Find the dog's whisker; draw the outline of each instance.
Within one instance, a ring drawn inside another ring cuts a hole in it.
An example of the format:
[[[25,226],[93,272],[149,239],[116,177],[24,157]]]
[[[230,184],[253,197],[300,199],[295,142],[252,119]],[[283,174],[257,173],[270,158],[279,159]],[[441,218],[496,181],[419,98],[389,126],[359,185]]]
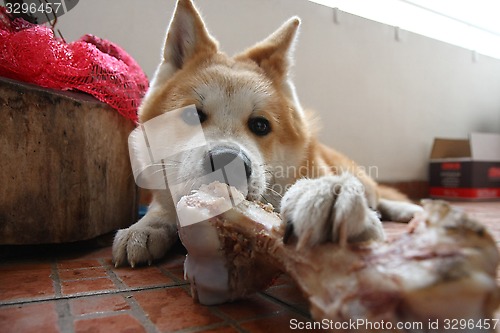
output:
[[[185,183],[183,184],[191,184],[190,187],[193,187],[195,182],[190,176],[186,176],[182,177],[176,173],[179,170],[173,170],[170,168],[161,168],[163,169],[156,170],[150,174],[150,176],[154,176],[158,174],[164,174],[169,182],[170,182],[174,185]]]
[[[260,196],[261,200],[258,201],[263,201],[264,203],[264,200],[267,205],[270,201],[266,198],[264,194],[261,194]]]
[[[169,168],[161,168],[157,170],[156,170],[150,174],[153,176],[159,173],[168,175],[167,176],[173,176],[173,174],[176,171]]]
[[[283,196],[283,195],[272,188],[273,187],[266,186],[266,188],[265,189],[275,195],[281,199]]]
[[[148,164],[149,167],[161,167],[163,168],[168,167],[174,169],[172,168],[177,168],[183,165],[182,164],[182,163],[175,161],[170,161],[166,160],[168,161],[157,162]]]
[[[194,93],[198,96],[200,102],[202,103],[205,99],[204,95],[203,95],[200,93],[199,92],[196,88],[193,87],[192,89]]]
[[[180,161],[169,159],[162,159],[162,160],[155,162],[151,163],[151,165],[180,165],[183,163]]]

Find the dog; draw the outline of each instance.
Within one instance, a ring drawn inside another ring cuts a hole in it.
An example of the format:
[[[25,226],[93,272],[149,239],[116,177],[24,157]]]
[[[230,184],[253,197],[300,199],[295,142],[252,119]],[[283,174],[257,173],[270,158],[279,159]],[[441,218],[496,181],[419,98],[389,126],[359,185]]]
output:
[[[393,221],[408,222],[422,207],[410,203],[405,196],[393,189],[378,185],[364,170],[344,155],[320,143],[315,137],[316,127],[310,114],[302,108],[289,75],[300,19],[292,17],[267,38],[232,58],[220,52],[216,40],[209,34],[201,17],[191,0],[178,0],[167,34],[161,61],[139,110],[140,123],[144,123],[164,114],[194,104],[197,112],[185,115],[200,122],[209,147],[208,153],[193,153],[183,156],[174,170],[181,179],[193,179],[206,172],[207,160],[217,158],[224,163],[236,159],[244,165],[248,188],[246,199],[270,202],[278,209],[287,225],[287,234],[296,238],[296,248],[309,247],[328,241],[349,241],[382,240],[384,235],[379,216]],[[128,264],[133,267],[139,264],[149,263],[164,256],[177,239],[176,200],[168,190],[153,190],[153,199],[145,216],[130,227],[117,232],[113,245],[113,260],[116,266]],[[202,184],[191,183],[184,195]]]

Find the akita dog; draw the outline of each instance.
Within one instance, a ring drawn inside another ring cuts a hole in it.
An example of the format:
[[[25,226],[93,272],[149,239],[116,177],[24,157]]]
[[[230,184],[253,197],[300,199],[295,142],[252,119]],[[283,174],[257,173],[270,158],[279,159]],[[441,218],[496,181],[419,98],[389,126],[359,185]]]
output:
[[[139,110],[140,123],[188,105],[196,105],[196,112],[186,115],[186,121],[195,117],[202,127],[205,138],[209,145],[208,153],[193,152],[180,156],[173,167],[179,179],[194,179],[207,172],[207,161],[218,158],[223,164],[235,159],[244,164],[248,199],[268,201],[281,211],[281,215],[288,224],[287,232],[297,238],[296,247],[310,246],[327,241],[338,241],[340,231],[351,241],[383,239],[384,234],[378,213],[388,220],[406,222],[421,208],[409,202],[404,195],[392,189],[379,186],[364,170],[344,155],[319,143],[315,137],[315,126],[300,104],[289,76],[293,50],[300,21],[297,17],[291,18],[269,37],[238,55],[230,57],[219,51],[217,43],[207,30],[203,21],[191,0],[179,0],[168,29],[161,62]],[[115,265],[149,263],[163,256],[177,239],[176,200],[168,190],[154,190],[153,198],[146,215],[130,227],[117,232],[113,245],[113,258]],[[187,194],[201,184],[192,181],[183,194]]]

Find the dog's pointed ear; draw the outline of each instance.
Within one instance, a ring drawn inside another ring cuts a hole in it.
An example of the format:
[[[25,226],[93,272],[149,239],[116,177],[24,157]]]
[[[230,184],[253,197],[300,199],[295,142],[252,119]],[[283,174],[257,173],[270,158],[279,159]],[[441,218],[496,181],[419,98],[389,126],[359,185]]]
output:
[[[200,15],[191,0],[178,0],[174,14],[169,26],[163,53],[163,61],[171,65],[176,69],[180,69],[196,54],[209,54],[216,53],[218,48],[216,41],[209,34]]]
[[[258,43],[241,54],[235,57],[237,59],[250,59],[256,63],[262,68],[272,77],[276,79],[281,80],[286,77],[292,64],[292,55],[300,21],[299,17],[292,17],[273,33],[269,37]]]

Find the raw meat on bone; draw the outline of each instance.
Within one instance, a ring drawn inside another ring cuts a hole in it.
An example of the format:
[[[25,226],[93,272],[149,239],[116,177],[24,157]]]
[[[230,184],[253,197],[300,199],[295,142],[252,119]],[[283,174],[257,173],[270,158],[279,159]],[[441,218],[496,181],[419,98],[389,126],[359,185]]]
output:
[[[373,322],[418,322],[427,323],[431,320],[458,319],[491,319],[500,301],[500,292],[495,280],[499,256],[495,241],[484,227],[460,211],[441,201],[427,201],[423,203],[425,211],[410,222],[407,232],[392,242],[370,242],[351,244],[342,247],[338,244],[328,243],[297,251],[293,245],[283,245],[284,222],[266,206],[238,198],[241,203],[233,208],[223,194],[228,192],[227,184],[213,183],[182,199],[178,205],[178,214],[195,214],[197,219],[206,221],[180,228],[181,239],[188,251],[184,274],[190,281],[194,297],[202,304],[215,304],[234,300],[267,287],[279,271],[286,272],[297,284],[309,301],[311,315],[315,320],[327,319],[339,322],[361,319]],[[224,212],[214,217],[209,214],[217,209]]]

